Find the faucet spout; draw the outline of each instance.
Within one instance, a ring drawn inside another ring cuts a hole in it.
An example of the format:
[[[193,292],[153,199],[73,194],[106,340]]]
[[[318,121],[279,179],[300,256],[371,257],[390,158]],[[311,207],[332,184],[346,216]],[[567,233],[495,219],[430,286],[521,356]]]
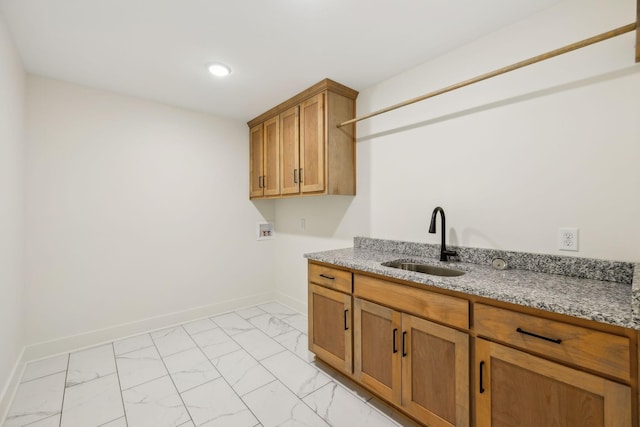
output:
[[[429,233],[434,234],[436,233],[436,217],[439,212],[441,216],[441,244],[440,261],[448,261],[450,256],[457,256],[457,251],[446,250],[446,224],[445,213],[442,207],[437,207],[433,210],[430,223],[429,229]]]

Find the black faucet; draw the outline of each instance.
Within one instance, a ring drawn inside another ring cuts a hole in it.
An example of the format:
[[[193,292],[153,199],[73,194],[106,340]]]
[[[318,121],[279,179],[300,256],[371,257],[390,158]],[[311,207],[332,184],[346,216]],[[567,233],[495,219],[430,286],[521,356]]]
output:
[[[441,215],[441,246],[440,261],[448,261],[450,256],[457,256],[457,251],[446,250],[446,237],[445,214],[443,208],[439,207],[436,207],[433,212],[431,218],[429,229],[429,233],[436,234],[436,218],[438,211]]]

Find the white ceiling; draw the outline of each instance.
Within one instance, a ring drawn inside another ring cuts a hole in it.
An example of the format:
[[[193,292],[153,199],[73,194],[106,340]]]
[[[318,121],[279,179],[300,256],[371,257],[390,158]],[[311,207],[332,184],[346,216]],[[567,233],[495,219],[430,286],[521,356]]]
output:
[[[451,49],[555,4],[558,0],[199,0],[0,0],[0,9],[28,72],[35,74],[119,92],[246,121],[327,76],[357,90],[362,90]],[[219,60],[233,67],[232,75],[223,80],[208,75],[206,64]]]

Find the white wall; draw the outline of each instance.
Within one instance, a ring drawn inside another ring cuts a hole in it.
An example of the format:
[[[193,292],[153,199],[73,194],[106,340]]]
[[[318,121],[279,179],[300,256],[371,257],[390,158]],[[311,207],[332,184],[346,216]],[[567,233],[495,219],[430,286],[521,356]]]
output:
[[[640,96],[640,65],[634,64],[635,37],[632,33],[363,122],[358,127],[358,195],[347,205],[337,198],[292,200],[277,204],[276,215],[279,228],[277,283],[280,292],[303,303],[306,298],[305,252],[348,246],[355,235],[423,242],[439,243],[441,235],[427,235],[428,220],[434,207],[443,206],[447,214],[448,242],[458,245],[640,262],[640,199],[637,195],[640,184]],[[487,36],[361,92],[356,106],[361,115],[635,21],[636,0],[569,0],[517,24]],[[580,251],[576,253],[557,251],[557,228],[565,226],[580,229]],[[297,218],[306,216],[307,230],[296,228]],[[308,228],[316,223],[324,225],[315,232]]]
[[[29,345],[178,312],[195,313],[193,309],[239,305],[274,294],[274,241],[256,242],[256,221],[274,216],[272,203],[253,203],[248,200],[248,131],[245,124],[116,94],[38,77],[29,77],[27,92],[28,127],[27,136],[26,288],[27,338]]]
[[[439,243],[439,235],[427,235],[427,221],[435,205],[446,208],[450,244],[558,254],[555,235],[559,226],[580,227],[580,252],[569,255],[639,261],[640,200],[634,196],[640,183],[639,152],[640,68],[634,64],[634,37],[628,35],[358,124],[357,150],[358,195],[249,202],[247,196],[248,145],[246,124],[34,76],[28,82],[26,254],[26,339],[29,345],[164,315],[263,297],[276,287],[282,299],[302,309],[306,303],[306,252],[351,246],[355,235]],[[571,0],[361,92],[357,112],[363,114],[635,20],[635,0]],[[255,242],[255,221],[276,218],[276,241]],[[15,303],[7,316],[20,317]],[[18,135],[20,125],[6,128]],[[15,212],[13,222],[19,225],[20,214]],[[17,237],[11,248],[21,245]]]
[[[23,283],[23,185],[24,163],[24,97],[25,75],[20,61],[14,49],[4,23],[0,17],[0,243],[0,420],[2,417],[5,393],[9,388],[12,372],[17,363],[24,343],[23,322],[23,305],[22,301]]]

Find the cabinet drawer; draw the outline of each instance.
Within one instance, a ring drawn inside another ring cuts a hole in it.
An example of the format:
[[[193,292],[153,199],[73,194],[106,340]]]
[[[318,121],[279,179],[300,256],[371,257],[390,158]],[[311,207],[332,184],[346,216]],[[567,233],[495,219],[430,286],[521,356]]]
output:
[[[337,269],[325,266],[309,263],[308,270],[308,278],[310,282],[333,289],[339,290],[343,292],[350,293],[352,292],[352,273],[347,271]]]
[[[573,365],[597,371],[626,381],[630,381],[630,342],[628,338],[544,318],[481,304],[476,304],[474,310],[474,326],[478,335],[489,338],[548,357],[569,363]]]
[[[469,329],[469,304],[467,300],[399,284],[356,274],[354,278],[354,295],[414,315],[463,329]]]

